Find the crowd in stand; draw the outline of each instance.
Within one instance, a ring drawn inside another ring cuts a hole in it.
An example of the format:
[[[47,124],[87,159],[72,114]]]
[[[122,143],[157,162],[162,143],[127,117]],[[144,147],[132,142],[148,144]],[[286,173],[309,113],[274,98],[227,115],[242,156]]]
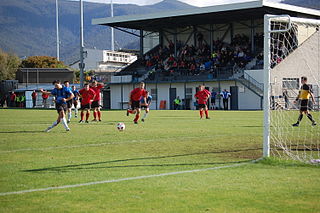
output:
[[[160,47],[152,53],[146,54],[143,63],[148,71],[152,70],[166,74],[178,73],[186,75],[197,75],[203,72],[214,73],[218,68],[229,67],[232,69],[232,67],[237,66],[240,68],[244,68],[248,62],[252,60],[255,56],[251,51],[251,45],[248,36],[244,35],[236,34],[232,39],[230,44],[224,42],[219,39],[213,41],[213,51],[211,54],[210,46],[204,42],[203,37],[197,36],[198,43],[197,48],[193,45],[184,44],[180,41],[177,42],[177,57],[174,56],[175,48],[172,41],[169,42],[168,46]],[[263,46],[263,34],[256,34],[254,41],[257,47]],[[259,60],[259,64],[263,63],[263,61]]]

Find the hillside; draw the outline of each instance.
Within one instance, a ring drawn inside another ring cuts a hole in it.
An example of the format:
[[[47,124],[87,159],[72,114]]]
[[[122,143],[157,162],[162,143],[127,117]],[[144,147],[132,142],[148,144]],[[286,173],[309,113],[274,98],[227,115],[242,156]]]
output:
[[[55,14],[55,0],[6,0],[0,2],[0,48],[7,52],[14,52],[20,57],[35,55],[41,55],[56,56],[56,37]],[[79,28],[80,23],[79,12],[79,1],[75,1],[59,0],[59,17],[60,47],[60,58],[67,64],[76,61],[79,57]],[[86,48],[110,49],[110,27],[91,25],[91,20],[94,18],[110,17],[110,5],[84,2],[84,39]],[[193,6],[174,0],[165,0],[157,4],[145,6],[141,6],[130,4],[114,4],[114,15],[119,16],[135,14],[152,13],[167,10],[173,10],[194,8]],[[116,47],[123,48],[139,48],[139,43],[137,38],[125,33],[115,30]],[[284,3],[313,8],[320,9],[320,0],[283,0]]]
[[[34,55],[43,55],[56,56],[56,39],[55,16],[55,0],[11,0],[9,1],[0,1],[0,47],[5,51],[16,53],[20,57]],[[62,0],[59,0],[59,13],[60,53],[61,60],[70,63],[78,59],[79,52],[79,30],[80,26],[79,9],[79,2]],[[84,34],[85,46],[89,48],[110,49],[110,27],[105,27],[91,25],[91,19],[96,18],[106,17],[110,16],[110,5],[84,2]],[[157,4],[148,6],[140,6],[129,4],[114,4],[114,16],[120,16],[134,14],[152,13],[162,11],[165,7],[171,10],[192,8],[192,6],[173,0],[167,0]],[[120,48],[138,48],[137,38],[116,30],[116,40]]]

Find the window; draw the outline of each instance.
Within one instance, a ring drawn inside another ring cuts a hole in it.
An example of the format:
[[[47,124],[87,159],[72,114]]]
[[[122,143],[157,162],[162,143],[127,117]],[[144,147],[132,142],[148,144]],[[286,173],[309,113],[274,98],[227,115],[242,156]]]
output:
[[[299,89],[299,78],[283,78],[282,83],[283,90],[284,89]]]

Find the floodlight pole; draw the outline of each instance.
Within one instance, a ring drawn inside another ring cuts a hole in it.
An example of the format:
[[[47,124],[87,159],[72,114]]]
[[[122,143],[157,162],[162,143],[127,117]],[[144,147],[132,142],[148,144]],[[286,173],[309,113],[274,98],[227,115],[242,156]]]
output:
[[[59,17],[58,13],[59,15],[58,8],[58,0],[56,0],[56,40],[57,46],[56,48],[57,60],[60,61],[59,50],[59,43],[60,45],[59,36]]]
[[[115,28],[111,27],[111,50],[114,51],[115,50],[114,41],[114,29]],[[113,0],[111,0],[111,5],[110,3],[111,9],[111,17],[113,17],[114,16],[113,11]]]
[[[80,61],[79,65],[80,71],[80,88],[83,88],[84,82],[84,70],[85,66],[84,61],[84,50],[83,33],[83,4],[82,0],[80,0]]]

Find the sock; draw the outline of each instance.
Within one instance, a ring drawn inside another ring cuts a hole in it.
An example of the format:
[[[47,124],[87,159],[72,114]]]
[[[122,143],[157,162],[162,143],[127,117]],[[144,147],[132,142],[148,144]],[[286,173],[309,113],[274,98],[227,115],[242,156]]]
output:
[[[201,109],[199,112],[200,114],[201,119],[203,116],[203,111]]]
[[[75,115],[76,117],[78,113],[78,109],[76,108],[75,108]]]
[[[68,112],[68,120],[70,121],[72,116],[72,112]]]
[[[50,128],[50,129],[54,127],[58,124],[57,121],[55,121]]]
[[[83,122],[84,118],[84,113],[85,112],[81,111],[81,119]]]
[[[128,111],[130,114],[134,114],[133,110],[132,109],[128,109]]]
[[[314,122],[313,118],[311,114],[307,114],[307,116],[311,122],[312,121],[314,124],[315,120]]]
[[[101,111],[97,111],[99,121],[100,119],[101,121]]]
[[[147,116],[149,114],[146,112],[143,117],[144,120]]]
[[[136,114],[134,121],[135,122],[137,122],[139,120],[140,116],[140,114]]]
[[[299,124],[303,117],[303,114],[300,114],[298,118],[297,124],[298,123]]]
[[[89,110],[86,114],[86,121],[88,121],[90,114]]]
[[[205,114],[207,118],[209,117],[208,112],[208,110],[205,110]]]
[[[66,118],[64,117],[60,119],[60,120],[64,126],[66,128],[64,129],[69,129],[68,125],[67,124]]]
[[[94,110],[93,113],[94,120],[96,120],[97,114],[96,110],[95,112]]]

